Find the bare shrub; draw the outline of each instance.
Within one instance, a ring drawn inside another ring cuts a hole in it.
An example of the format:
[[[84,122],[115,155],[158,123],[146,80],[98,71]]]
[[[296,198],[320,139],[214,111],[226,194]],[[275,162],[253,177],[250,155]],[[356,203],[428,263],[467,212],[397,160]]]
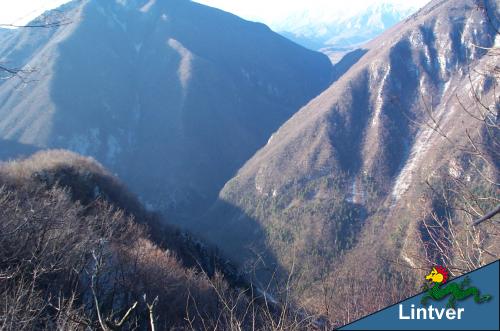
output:
[[[314,326],[314,320],[310,315],[294,306],[289,299],[290,283],[274,294],[277,299],[243,281],[230,263],[217,255],[217,251],[208,247],[190,235],[165,225],[158,216],[147,213],[132,195],[128,193],[120,182],[94,161],[65,151],[39,153],[25,161],[15,161],[0,165],[0,330],[30,330],[34,329],[83,330],[87,329],[114,330],[144,329],[157,330],[179,329],[206,330],[306,330]],[[131,209],[120,209],[122,205]]]

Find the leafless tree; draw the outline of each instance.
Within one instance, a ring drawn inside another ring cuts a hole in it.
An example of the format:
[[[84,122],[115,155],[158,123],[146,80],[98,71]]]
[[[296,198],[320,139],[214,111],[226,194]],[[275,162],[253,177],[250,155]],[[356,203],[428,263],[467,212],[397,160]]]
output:
[[[485,52],[485,58],[492,61],[485,61],[483,66],[468,70],[468,93],[455,95],[455,99],[468,123],[460,140],[452,137],[433,115],[432,109],[426,106],[428,120],[426,124],[447,141],[452,155],[457,155],[458,171],[439,171],[439,179],[427,180],[428,193],[426,197],[429,201],[431,212],[422,214],[421,231],[421,243],[425,249],[421,258],[423,264],[431,265],[439,262],[446,266],[454,276],[477,268],[500,257],[500,248],[498,243],[500,238],[500,228],[498,216],[500,212],[500,184],[499,180],[500,152],[500,101],[498,93],[500,85],[500,50],[499,46],[485,47],[472,44],[471,46]],[[485,7],[479,6],[478,10],[483,11],[496,35],[500,35],[497,25],[499,19],[494,19]],[[489,95],[485,96],[481,88],[489,83]]]

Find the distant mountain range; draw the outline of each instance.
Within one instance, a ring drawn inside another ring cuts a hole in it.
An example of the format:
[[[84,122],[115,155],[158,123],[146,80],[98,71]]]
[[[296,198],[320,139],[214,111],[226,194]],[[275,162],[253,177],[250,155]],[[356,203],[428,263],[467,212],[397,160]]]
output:
[[[395,4],[389,1],[381,1],[357,11],[346,14],[337,13],[333,12],[324,14],[318,17],[318,13],[304,12],[292,16],[283,22],[276,25],[275,30],[294,41],[311,49],[317,50],[321,50],[331,56],[334,62],[338,62],[345,53],[358,47],[372,39],[417,11],[419,8],[410,2],[406,4],[402,3]]]

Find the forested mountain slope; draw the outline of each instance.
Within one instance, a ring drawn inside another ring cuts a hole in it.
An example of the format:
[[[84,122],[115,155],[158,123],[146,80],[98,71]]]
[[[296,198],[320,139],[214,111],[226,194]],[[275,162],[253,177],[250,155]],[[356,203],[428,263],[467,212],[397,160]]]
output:
[[[498,96],[498,25],[499,9],[495,1],[480,2],[464,0],[433,1],[433,2],[368,45],[369,51],[336,82],[287,121],[224,187],[206,222],[207,235],[223,246],[235,259],[252,260],[257,258],[277,265],[265,267],[297,274],[297,294],[301,302],[326,309],[317,298],[325,296],[325,282],[330,284],[332,298],[340,305],[343,300],[355,302],[356,295],[371,294],[362,300],[366,305],[366,312],[381,307],[395,299],[387,289],[385,300],[375,296],[376,279],[392,284],[409,283],[397,277],[406,271],[432,261],[435,256],[448,257],[448,264],[468,270],[483,264],[500,252],[495,232],[486,225],[480,243],[493,254],[476,254],[470,261],[462,257],[450,238],[450,227],[441,226],[439,235],[429,230],[429,223],[452,219],[458,224],[470,224],[470,219],[482,215],[498,203],[498,111],[500,106]],[[445,243],[446,249],[430,245],[436,238]],[[350,298],[337,293],[351,285]],[[464,244],[470,228],[462,227]],[[474,198],[463,199],[470,192]]]

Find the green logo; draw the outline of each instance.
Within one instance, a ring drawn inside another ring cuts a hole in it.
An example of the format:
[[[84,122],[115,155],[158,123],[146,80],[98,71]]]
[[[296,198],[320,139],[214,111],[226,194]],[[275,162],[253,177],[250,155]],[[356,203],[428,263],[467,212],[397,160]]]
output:
[[[464,280],[460,283],[450,283],[446,286],[444,285],[447,281],[449,277],[448,271],[443,266],[435,266],[425,278],[428,282],[425,283],[425,290],[427,290],[427,294],[422,298],[421,302],[425,307],[429,299],[439,301],[449,296],[449,298],[446,308],[455,308],[456,301],[461,301],[473,296],[475,302],[479,304],[489,301],[492,298],[491,295],[481,295],[477,287],[469,287],[470,283],[470,279],[466,276]]]

